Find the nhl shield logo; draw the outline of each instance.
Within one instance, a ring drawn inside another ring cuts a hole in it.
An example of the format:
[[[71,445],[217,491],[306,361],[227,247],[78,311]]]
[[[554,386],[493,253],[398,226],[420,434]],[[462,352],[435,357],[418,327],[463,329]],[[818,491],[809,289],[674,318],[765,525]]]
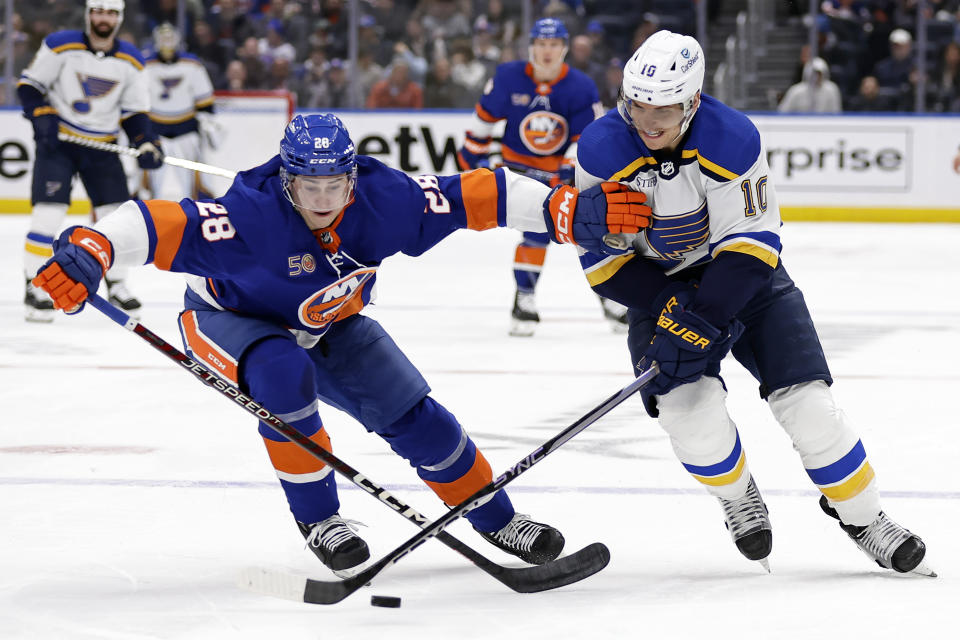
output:
[[[664,177],[668,177],[672,175],[675,171],[675,167],[673,161],[668,161],[663,163],[662,163],[660,171]]]

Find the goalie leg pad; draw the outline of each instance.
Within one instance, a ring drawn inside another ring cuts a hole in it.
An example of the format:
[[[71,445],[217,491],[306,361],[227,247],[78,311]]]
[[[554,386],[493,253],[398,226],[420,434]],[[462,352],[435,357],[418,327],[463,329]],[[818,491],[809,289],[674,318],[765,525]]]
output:
[[[740,498],[746,491],[750,476],[745,454],[742,448],[736,426],[729,416],[725,404],[726,392],[720,379],[705,376],[692,383],[682,385],[659,397],[659,423],[668,434],[677,457],[691,475],[703,485],[711,495],[727,499]]]
[[[774,416],[791,438],[800,456],[808,475],[837,511],[844,523],[861,526],[869,525],[881,510],[874,473],[862,444],[841,410],[837,407],[827,384],[818,380],[790,386],[773,392],[767,400]]]

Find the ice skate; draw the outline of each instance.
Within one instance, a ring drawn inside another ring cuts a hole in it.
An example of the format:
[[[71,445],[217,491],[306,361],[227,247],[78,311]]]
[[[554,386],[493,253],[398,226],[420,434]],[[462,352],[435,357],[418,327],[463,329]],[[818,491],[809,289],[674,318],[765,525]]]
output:
[[[742,555],[751,560],[757,561],[770,573],[770,567],[767,559],[772,549],[772,528],[767,509],[751,475],[745,494],[740,498],[729,500],[718,498],[724,512],[725,524],[735,544]]]
[[[361,565],[369,559],[370,555],[368,546],[363,539],[356,535],[355,521],[343,520],[338,513],[318,523],[307,524],[297,521],[297,525],[306,540],[306,544],[323,563],[339,577],[346,578],[359,572]]]
[[[600,297],[602,307],[605,319],[608,321],[614,333],[626,333],[628,329],[627,311],[627,307],[615,301],[606,298]]]
[[[919,537],[892,520],[882,511],[872,523],[866,526],[845,525],[841,520],[838,513],[829,503],[826,496],[821,495],[819,505],[825,513],[838,521],[840,526],[865,554],[883,568],[891,569],[899,573],[914,573],[936,578],[936,573],[923,563],[925,556],[925,545]]]
[[[532,521],[528,515],[517,514],[499,531],[488,533],[477,530],[485,539],[502,550],[513,555],[530,564],[540,565],[555,559],[562,551],[565,541],[561,533],[556,529],[548,525]]]
[[[132,295],[126,287],[124,281],[120,280],[114,281],[106,280],[108,291],[109,302],[131,315],[136,316],[142,307],[140,301]]]
[[[535,293],[529,292],[517,291],[512,312],[512,323],[509,335],[519,337],[528,337],[533,335],[540,320],[535,303]]]
[[[56,313],[52,300],[45,292],[33,286],[29,280],[27,280],[24,301],[25,320],[31,322],[49,323],[53,321]]]

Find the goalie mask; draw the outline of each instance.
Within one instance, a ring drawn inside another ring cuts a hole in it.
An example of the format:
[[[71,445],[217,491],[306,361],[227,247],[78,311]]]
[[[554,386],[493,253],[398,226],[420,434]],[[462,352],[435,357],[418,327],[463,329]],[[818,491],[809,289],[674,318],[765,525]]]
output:
[[[631,104],[658,106],[680,105],[681,109],[676,111],[672,117],[666,109],[660,114],[661,122],[655,124],[664,128],[680,125],[679,137],[685,133],[697,109],[705,73],[704,53],[695,38],[662,30],[649,37],[637,50],[624,67],[623,78],[618,98],[618,111],[626,122],[639,130],[641,126],[632,115]]]
[[[295,116],[288,125],[280,143],[281,179],[285,196],[296,207],[315,212],[322,213],[338,211],[347,205],[352,196],[356,181],[357,172],[355,148],[343,123],[333,114]]]
[[[154,48],[157,53],[161,58],[169,60],[174,57],[180,46],[180,37],[175,27],[169,23],[164,23],[157,26],[152,33],[152,37]]]
[[[93,36],[103,38],[112,38],[116,36],[123,22],[125,4],[124,0],[86,0],[85,7],[85,31],[88,37]],[[97,9],[107,11],[116,11],[118,15],[116,24],[112,31],[107,36],[92,32],[92,28],[90,15],[91,11]]]

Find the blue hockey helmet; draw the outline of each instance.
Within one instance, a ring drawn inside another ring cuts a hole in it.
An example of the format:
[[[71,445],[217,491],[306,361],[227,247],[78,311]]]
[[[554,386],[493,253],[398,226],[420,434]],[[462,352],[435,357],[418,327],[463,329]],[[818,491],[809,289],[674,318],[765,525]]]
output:
[[[322,176],[329,176],[356,172],[356,157],[354,145],[345,126],[339,118],[331,114],[316,114],[314,115],[298,115],[287,125],[283,138],[280,143],[280,157],[283,168],[289,175]]]
[[[564,24],[561,20],[554,18],[543,18],[535,22],[530,31],[530,40],[543,39],[563,39],[565,42],[569,40],[569,34]]]
[[[339,118],[331,114],[312,114],[308,115],[297,115],[287,126],[280,144],[281,178],[286,197],[297,206],[311,208],[307,203],[298,202],[291,190],[291,185],[295,177],[312,178],[322,178],[347,175],[347,188],[343,205],[348,201],[356,180],[357,170],[355,147],[345,126]]]

